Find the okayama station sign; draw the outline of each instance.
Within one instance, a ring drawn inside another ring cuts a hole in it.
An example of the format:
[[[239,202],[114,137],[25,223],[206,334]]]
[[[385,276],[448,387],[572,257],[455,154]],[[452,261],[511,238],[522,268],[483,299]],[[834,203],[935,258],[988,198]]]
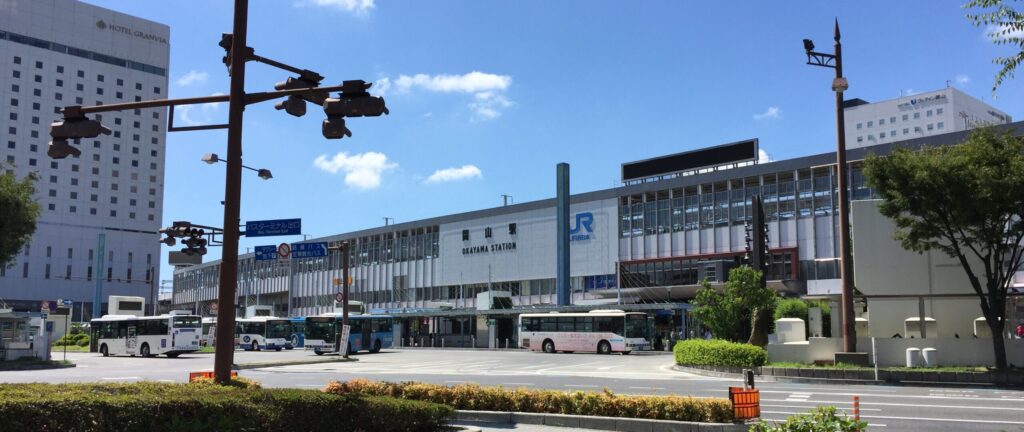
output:
[[[462,250],[462,255],[469,255],[487,253],[505,251],[516,251],[516,242],[503,242],[501,243],[497,243],[486,245],[464,247]]]

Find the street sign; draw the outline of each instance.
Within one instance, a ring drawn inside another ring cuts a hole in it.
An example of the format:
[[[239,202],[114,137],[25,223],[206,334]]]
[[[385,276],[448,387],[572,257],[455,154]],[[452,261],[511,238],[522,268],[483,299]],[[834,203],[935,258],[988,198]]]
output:
[[[281,243],[277,248],[277,254],[280,258],[285,259],[289,258],[291,251],[291,246],[287,243]]]
[[[245,236],[250,237],[274,236],[289,235],[297,235],[301,234],[301,219],[282,219],[276,220],[250,221],[246,222]]]
[[[344,296],[342,292],[338,292],[336,295],[336,301],[339,302],[343,302],[344,300]]]
[[[72,306],[74,305],[74,301],[70,299],[63,299],[58,301],[59,304],[65,306]]]
[[[255,260],[258,261],[271,260],[275,260],[278,258],[277,247],[273,245],[267,245],[263,246],[255,246]]]
[[[314,243],[295,243],[291,245],[291,250],[293,257],[297,259],[302,258],[325,257],[328,255],[328,244],[325,242],[316,242]]]
[[[340,340],[341,344],[345,344],[345,347],[339,346],[338,348],[338,352],[347,353],[347,347],[350,333],[351,325],[343,325]]]

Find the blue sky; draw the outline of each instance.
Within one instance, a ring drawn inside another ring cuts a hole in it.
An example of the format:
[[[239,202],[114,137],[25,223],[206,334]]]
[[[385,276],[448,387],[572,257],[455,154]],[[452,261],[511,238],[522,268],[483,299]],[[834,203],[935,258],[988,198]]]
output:
[[[258,54],[322,73],[326,84],[357,78],[376,83],[372,91],[385,95],[391,116],[348,120],[353,137],[331,142],[319,135],[323,113],[311,105],[305,117],[295,118],[273,109],[272,103],[250,106],[245,113],[244,164],[273,170],[275,179],[264,182],[248,171],[243,178],[242,220],[302,217],[305,234],[320,236],[383,225],[383,216],[399,222],[501,205],[501,193],[521,202],[553,197],[556,163],[570,162],[574,194],[617,185],[619,163],[755,137],[773,160],[831,151],[835,138],[834,101],[830,88],[832,70],[806,66],[801,39],[813,38],[821,50],[831,51],[833,19],[838,16],[843,33],[845,72],[851,84],[846,96],[875,101],[953,85],[1020,118],[1022,85],[1018,79],[1005,82],[994,101],[990,88],[997,68],[990,59],[1011,53],[1011,48],[995,46],[965,19],[961,1],[732,1],[728,2],[492,1],[279,0],[250,4],[249,43]],[[217,42],[231,28],[232,2],[91,0],[95,4],[171,25],[171,97],[186,97],[228,92],[228,80]],[[226,154],[225,132],[177,132],[168,136],[164,221],[184,220],[219,226],[222,222],[224,164],[209,166],[199,160],[204,153]],[[250,62],[247,71],[249,91],[269,90],[288,73]],[[181,122],[223,121],[225,106],[195,107],[176,119]],[[242,239],[242,249],[301,237]],[[212,249],[207,259],[219,259],[220,249]],[[170,268],[165,265],[162,278],[170,279]]]

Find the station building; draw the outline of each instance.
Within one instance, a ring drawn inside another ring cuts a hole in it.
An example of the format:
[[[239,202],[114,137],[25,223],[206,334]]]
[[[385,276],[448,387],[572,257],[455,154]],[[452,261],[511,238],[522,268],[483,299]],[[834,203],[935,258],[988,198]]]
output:
[[[449,346],[487,346],[516,340],[515,317],[522,312],[615,309],[646,311],[654,317],[658,334],[680,331],[684,338],[696,332],[688,304],[705,278],[714,285],[723,285],[731,268],[742,263],[746,252],[746,225],[751,219],[751,197],[761,195],[768,222],[771,265],[767,273],[768,285],[784,295],[837,299],[840,293],[836,161],[834,152],[760,163],[752,158],[738,158],[727,164],[695,165],[693,161],[746,146],[758,147],[756,139],[623,165],[623,186],[572,195],[569,209],[572,306],[556,306],[556,199],[550,199],[454,214],[312,239],[307,242],[350,242],[351,299],[364,302],[372,313],[387,313],[400,318],[402,340]],[[256,261],[253,253],[239,256],[239,307],[255,303],[273,305],[278,315],[303,316],[333,311],[341,273],[341,255],[286,261]],[[193,308],[207,315],[216,299],[220,262],[215,261],[175,270],[173,296],[174,308]],[[851,149],[846,173],[851,180],[851,198],[857,202],[875,198],[861,172],[862,160],[869,154],[887,154],[895,147],[953,144],[966,139],[966,131]],[[648,175],[635,167],[661,168],[655,175]],[[970,320],[981,314],[970,311]]]

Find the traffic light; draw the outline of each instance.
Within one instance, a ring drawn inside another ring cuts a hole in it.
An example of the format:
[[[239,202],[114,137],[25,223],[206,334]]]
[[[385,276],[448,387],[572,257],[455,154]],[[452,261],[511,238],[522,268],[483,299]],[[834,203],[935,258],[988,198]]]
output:
[[[345,136],[351,137],[351,132],[345,125],[344,117],[362,117],[369,116],[374,117],[389,113],[383,98],[378,96],[371,96],[367,91],[372,84],[361,80],[343,81],[342,91],[338,98],[327,98],[322,105],[327,116],[323,123],[322,131],[325,138],[330,139],[339,139]]]
[[[301,97],[297,95],[291,95],[284,100],[274,105],[276,110],[284,110],[289,114],[296,117],[302,117],[306,112],[306,101]]]
[[[68,156],[80,156],[81,151],[70,145],[67,141],[84,138],[94,138],[102,134],[109,135],[113,132],[98,121],[89,119],[82,114],[79,107],[66,107],[64,111],[64,116],[62,120],[51,123],[50,134],[52,138],[48,146],[47,156],[56,159],[62,159]]]

